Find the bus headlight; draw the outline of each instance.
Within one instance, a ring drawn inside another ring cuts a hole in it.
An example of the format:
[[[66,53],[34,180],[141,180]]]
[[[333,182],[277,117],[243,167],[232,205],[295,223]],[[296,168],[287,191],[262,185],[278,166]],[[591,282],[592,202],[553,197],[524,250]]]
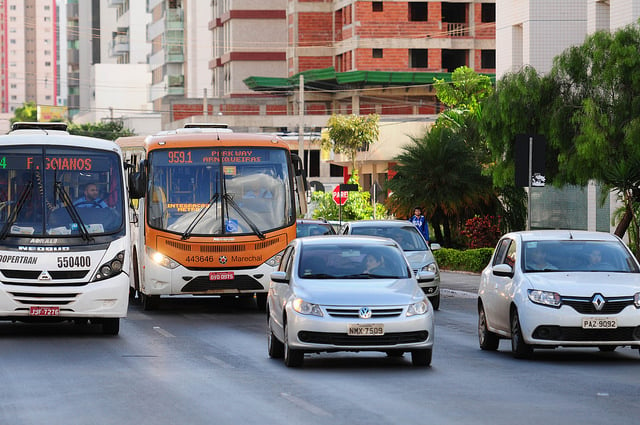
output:
[[[282,257],[284,251],[281,251],[272,257],[268,259],[265,263],[270,266],[273,267],[278,267],[281,261]]]
[[[99,267],[97,272],[92,280],[92,282],[98,281],[113,277],[121,273],[122,272],[125,255],[125,251],[120,251],[114,258],[109,261],[104,263]]]
[[[148,257],[155,263],[163,267],[170,269],[175,269],[180,265],[176,261],[165,255],[148,247],[146,249]]]

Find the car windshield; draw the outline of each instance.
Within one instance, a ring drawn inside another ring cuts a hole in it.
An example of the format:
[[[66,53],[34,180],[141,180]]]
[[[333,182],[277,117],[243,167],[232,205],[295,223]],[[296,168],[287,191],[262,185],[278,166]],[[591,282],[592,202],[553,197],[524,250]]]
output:
[[[390,238],[396,241],[404,251],[424,251],[428,249],[424,240],[415,226],[409,223],[404,226],[389,226],[385,227],[384,225],[358,226],[353,226],[352,229],[351,234],[356,235],[364,235]]]
[[[639,273],[637,263],[621,242],[615,241],[593,241],[572,240],[568,241],[528,241],[523,244],[523,272],[544,272],[597,271],[631,273]]]
[[[301,222],[297,222],[297,237],[314,236],[318,235],[322,235],[335,234],[332,226],[328,223],[317,223]]]
[[[410,277],[410,271],[402,254],[397,248],[389,245],[377,245],[337,244],[324,244],[320,245],[307,245],[302,248],[298,270],[299,277],[310,279],[369,279],[392,278],[397,279]]]

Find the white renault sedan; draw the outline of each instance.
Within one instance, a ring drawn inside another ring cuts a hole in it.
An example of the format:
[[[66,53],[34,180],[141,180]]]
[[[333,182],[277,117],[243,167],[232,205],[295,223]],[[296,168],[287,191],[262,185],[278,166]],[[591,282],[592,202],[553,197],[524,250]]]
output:
[[[576,346],[592,346],[604,351],[612,351],[621,345],[640,349],[640,266],[626,245],[616,236],[606,233],[564,230],[517,232],[506,234],[498,243],[490,263],[482,272],[478,296],[478,328],[480,349],[497,350],[500,338],[510,338],[514,358],[530,357],[534,348],[550,348]]]
[[[295,367],[303,365],[305,353],[345,351],[382,351],[393,357],[410,351],[415,366],[427,366],[431,364],[434,335],[434,317],[433,308],[418,284],[402,251],[392,240],[374,237],[321,236],[294,239],[285,250],[278,271],[272,273],[267,305],[268,331],[268,353],[271,358],[283,358],[286,366]],[[433,272],[419,272],[418,279],[433,280]]]

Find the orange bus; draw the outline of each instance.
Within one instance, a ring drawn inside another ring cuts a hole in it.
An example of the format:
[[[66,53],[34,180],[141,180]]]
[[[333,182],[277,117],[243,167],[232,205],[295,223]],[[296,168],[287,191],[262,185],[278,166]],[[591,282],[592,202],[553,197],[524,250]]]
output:
[[[117,140],[130,163],[129,186],[132,229],[131,295],[139,298],[145,310],[156,308],[160,297],[190,295],[255,296],[258,308],[265,308],[270,274],[279,264],[283,250],[296,235],[296,215],[306,213],[305,181],[301,162],[297,156],[291,154],[287,144],[276,136],[233,132],[224,128],[193,127],[161,132],[143,140],[132,136]]]

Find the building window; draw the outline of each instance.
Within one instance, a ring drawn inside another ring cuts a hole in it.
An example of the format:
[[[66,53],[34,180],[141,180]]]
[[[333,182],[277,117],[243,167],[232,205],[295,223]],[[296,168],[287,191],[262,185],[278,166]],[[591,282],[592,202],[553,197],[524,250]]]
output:
[[[482,3],[481,16],[481,22],[487,23],[491,22],[495,22],[495,3]]]
[[[383,49],[375,48],[373,49],[372,50],[372,57],[375,58],[383,58]]]
[[[45,61],[44,65],[47,67],[50,67],[51,66],[51,62],[49,61]]]
[[[330,164],[330,177],[343,177],[343,167],[338,165],[332,164]]]
[[[496,63],[496,54],[495,50],[482,50],[481,53],[481,68],[484,69],[495,69]]]
[[[428,49],[410,49],[410,68],[428,68]]]
[[[409,21],[428,21],[428,2],[409,2]]]
[[[381,1],[376,1],[372,2],[372,11],[375,12],[382,12],[383,10],[383,2]]]

